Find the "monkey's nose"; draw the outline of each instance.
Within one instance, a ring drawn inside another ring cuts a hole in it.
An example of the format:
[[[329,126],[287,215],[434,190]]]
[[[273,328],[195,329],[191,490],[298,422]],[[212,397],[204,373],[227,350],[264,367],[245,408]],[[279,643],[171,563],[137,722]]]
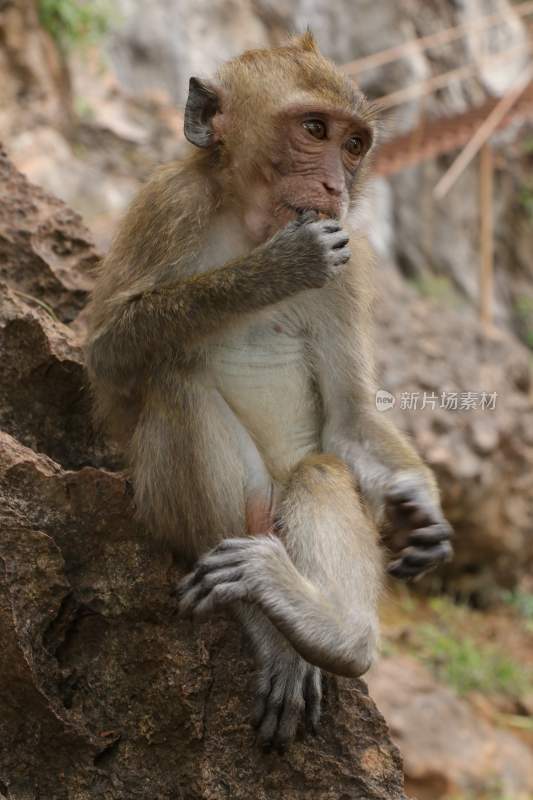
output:
[[[339,196],[342,194],[343,186],[339,183],[332,181],[323,181],[322,184],[328,194],[332,196]]]

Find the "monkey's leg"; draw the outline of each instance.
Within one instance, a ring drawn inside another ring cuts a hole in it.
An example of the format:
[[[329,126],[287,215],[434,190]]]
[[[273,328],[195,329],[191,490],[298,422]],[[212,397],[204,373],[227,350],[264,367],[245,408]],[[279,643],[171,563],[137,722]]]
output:
[[[267,531],[271,523],[271,507],[274,501],[274,486],[253,441],[217,391],[181,376],[168,375],[162,390],[152,389],[145,402],[145,406],[132,440],[130,450],[136,505],[146,526],[154,535],[164,539],[180,557],[193,560],[210,549],[226,536],[241,536],[246,534],[251,516],[260,531]]]
[[[348,468],[334,456],[317,454],[304,459],[294,471],[279,509],[280,537],[270,535],[256,538],[227,539],[200,560],[195,571],[183,581],[181,611],[198,616],[210,613],[218,606],[241,600],[257,604],[301,656],[310,663],[340,675],[359,676],[369,668],[375,651],[378,625],[377,607],[383,571],[377,532],[361,505]]]
[[[152,396],[148,410],[136,434],[134,460],[138,501],[148,522],[152,513],[155,525],[166,522],[163,532],[183,556],[197,554],[208,544],[210,548],[226,535],[263,534],[271,533],[279,494],[250,435],[218,392],[181,380],[178,395]],[[255,715],[259,729],[259,739],[266,746],[275,745],[280,748],[293,737],[304,708],[308,727],[315,729],[320,715],[321,686],[319,670],[303,660],[257,606],[236,603],[233,610],[252,640],[258,668],[258,701]],[[224,587],[217,589],[221,600]]]

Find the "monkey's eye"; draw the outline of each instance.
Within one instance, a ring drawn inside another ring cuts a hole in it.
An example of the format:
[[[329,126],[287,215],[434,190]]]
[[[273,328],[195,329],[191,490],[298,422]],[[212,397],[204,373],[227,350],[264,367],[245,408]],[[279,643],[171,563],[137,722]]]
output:
[[[312,136],[317,139],[322,139],[326,138],[326,126],[324,122],[318,119],[311,119],[303,121],[303,126],[310,134]]]
[[[358,136],[351,136],[346,142],[345,147],[348,152],[352,155],[357,156],[361,156],[364,152],[364,143],[362,138]]]

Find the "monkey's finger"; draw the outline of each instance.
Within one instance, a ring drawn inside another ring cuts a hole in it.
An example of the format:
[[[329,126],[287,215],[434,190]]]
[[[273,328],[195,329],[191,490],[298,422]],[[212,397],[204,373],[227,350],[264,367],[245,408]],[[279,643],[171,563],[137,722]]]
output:
[[[322,688],[322,676],[320,670],[313,668],[307,672],[304,689],[305,709],[305,717],[306,729],[314,735],[317,735],[321,712]]]
[[[298,222],[301,224],[307,224],[318,221],[318,216],[319,216],[317,211],[312,209],[308,209],[300,212],[298,218]]]
[[[315,230],[318,238],[322,243],[325,246],[329,249],[339,248],[347,245],[349,241],[349,237],[347,234],[341,227],[331,223],[325,223],[321,221],[310,226],[310,228]]]
[[[242,553],[229,552],[217,554],[213,553],[203,557],[199,562],[188,585],[193,585],[199,583],[204,579],[206,575],[228,568],[241,566],[246,559]]]
[[[453,528],[446,522],[422,528],[418,528],[410,533],[408,540],[410,545],[421,547],[430,547],[444,541],[448,541],[452,539],[454,535]]]
[[[397,579],[405,580],[421,576],[427,570],[418,566],[406,565],[401,558],[400,560],[393,562],[389,565],[387,570],[388,574]]]
[[[192,583],[199,583],[207,573],[227,567],[236,567],[244,564],[247,558],[246,552],[242,550],[234,550],[236,551],[218,552],[212,552],[202,558],[198,563],[197,567],[194,572]]]
[[[396,480],[387,487],[386,494],[388,498],[401,500],[399,499],[417,499],[420,494],[420,488],[415,476],[410,477],[405,477]]]
[[[385,497],[386,504],[392,506],[396,506],[403,503],[415,503],[419,506],[423,506],[424,502],[420,492],[416,486],[416,485],[409,481],[402,481],[396,485],[390,487],[387,491]]]
[[[338,266],[348,262],[351,257],[351,252],[348,247],[344,247],[341,249],[335,249],[331,251],[332,261],[334,266]]]
[[[181,600],[185,594],[194,583],[196,574],[196,571],[192,571],[194,572],[189,573],[178,582],[176,589],[175,594],[178,600]]]
[[[331,249],[335,250],[343,248],[349,243],[349,238],[344,231],[340,231],[337,235],[331,237]]]
[[[444,541],[430,548],[420,548],[408,547],[402,554],[402,560],[404,564],[408,566],[421,567],[425,568],[445,562],[451,559],[453,551],[449,541]]]
[[[335,220],[328,220],[323,222],[323,230],[327,233],[335,233],[341,231],[341,225]]]
[[[215,585],[222,583],[230,583],[242,580],[243,576],[243,570],[241,566],[232,566],[230,567],[220,568],[206,573],[200,582],[195,584],[194,590],[198,599],[200,599],[208,594]]]
[[[178,609],[179,616],[184,617],[192,616],[193,610],[199,598],[202,596],[201,591],[201,586],[190,584],[188,587],[183,589],[180,598]]]
[[[327,218],[329,219],[317,219],[311,223],[311,228],[313,228],[319,235],[323,233],[335,233],[342,232],[342,228],[340,223],[335,219]]]
[[[198,605],[213,589],[216,585],[236,582],[242,579],[242,568],[238,567],[230,567],[232,568],[221,569],[205,574],[200,582],[195,581],[191,582],[182,591],[179,606],[179,611],[180,615],[185,616],[190,615]]]
[[[422,506],[417,502],[413,500],[406,500],[389,506],[389,510],[392,516],[398,520],[399,524],[403,524],[408,523],[410,527],[422,528],[435,524],[437,520],[434,512]]]
[[[246,600],[248,596],[248,590],[244,582],[220,583],[214,586],[209,593],[197,602],[192,608],[192,615],[194,618],[203,619],[218,609],[236,602]]]

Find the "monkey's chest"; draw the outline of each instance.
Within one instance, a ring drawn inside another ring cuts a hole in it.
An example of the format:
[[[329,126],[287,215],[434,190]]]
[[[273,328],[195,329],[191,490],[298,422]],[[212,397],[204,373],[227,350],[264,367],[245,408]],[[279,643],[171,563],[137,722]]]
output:
[[[319,446],[319,430],[320,406],[316,389],[309,366],[304,338],[289,325],[274,320],[229,333],[210,348],[210,368],[216,387],[252,436],[273,476],[282,479],[302,457]]]

